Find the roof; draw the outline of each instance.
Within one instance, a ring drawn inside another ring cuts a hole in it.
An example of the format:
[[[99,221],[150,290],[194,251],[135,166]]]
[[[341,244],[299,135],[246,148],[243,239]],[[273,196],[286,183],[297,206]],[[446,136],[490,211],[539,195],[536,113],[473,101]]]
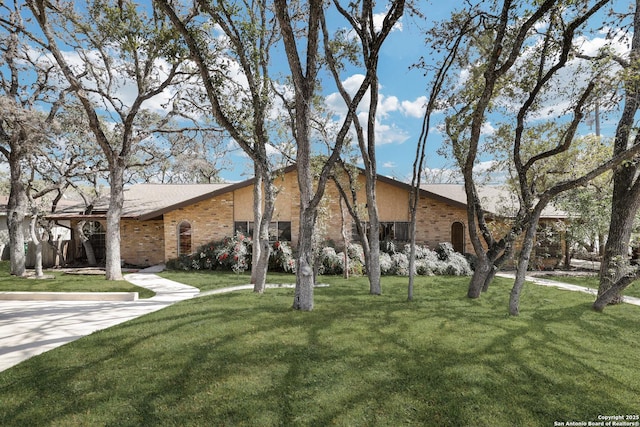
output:
[[[513,191],[504,186],[497,186],[488,185],[476,187],[484,210],[493,214],[503,216],[512,216],[516,214],[518,207],[518,200]],[[421,190],[438,196],[442,199],[447,199],[466,207],[466,193],[464,185],[460,184],[421,184]],[[567,218],[567,213],[556,208],[552,205],[548,205],[543,211],[541,215],[542,218]]]
[[[123,208],[122,218],[128,218],[142,220],[147,220],[161,217],[165,213],[241,188],[253,185],[254,178],[237,183],[199,184],[138,184],[125,188],[125,202]],[[517,206],[517,201],[510,190],[505,187],[497,186],[483,186],[478,189],[485,210],[496,215],[507,216],[513,215]],[[466,208],[466,195],[463,184],[423,184],[420,189],[423,195],[460,208]],[[84,205],[77,205],[72,208],[67,208],[61,213],[54,216],[58,218],[103,218],[108,208],[108,196],[93,205],[93,215],[84,215]],[[542,214],[542,218],[563,218],[568,215],[549,206]],[[379,180],[399,187],[408,191],[411,187],[409,184],[379,175]],[[295,165],[283,169],[282,173],[286,173],[295,169]]]
[[[122,218],[130,218],[142,220],[146,220],[158,217],[167,212],[213,197],[217,194],[229,191],[238,185],[229,183],[220,183],[218,184],[138,184],[125,188],[124,193],[125,200],[122,213]],[[93,215],[84,215],[85,206],[80,204],[67,209],[55,216],[69,218],[103,217],[108,208],[109,198],[107,195],[93,205]]]
[[[56,212],[59,212],[70,207],[78,205],[78,200],[71,200],[63,198],[57,202],[56,208]],[[0,195],[0,216],[6,216],[8,213],[8,209],[9,195]],[[43,206],[43,208],[49,208],[52,206]]]

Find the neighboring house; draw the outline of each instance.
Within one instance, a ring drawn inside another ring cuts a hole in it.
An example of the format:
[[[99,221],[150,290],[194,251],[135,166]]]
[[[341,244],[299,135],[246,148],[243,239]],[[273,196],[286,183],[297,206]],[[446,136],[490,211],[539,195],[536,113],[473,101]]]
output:
[[[9,237],[7,220],[8,210],[8,196],[0,196],[0,258],[3,260],[9,260]],[[71,240],[70,222],[67,220],[56,221],[56,225],[52,228],[53,238],[59,248],[63,248],[63,242]],[[33,267],[35,263],[35,251],[34,246],[31,242],[30,224],[31,218],[28,214],[24,220],[23,224],[25,243],[28,243],[26,263],[27,267]],[[56,251],[52,248],[46,247],[43,251],[43,265],[50,266],[57,264]],[[65,206],[76,205],[76,202],[63,201],[60,205]]]
[[[121,222],[121,256],[123,263],[140,266],[159,264],[184,254],[190,254],[202,245],[229,237],[237,231],[250,235],[253,229],[253,178],[239,183],[227,184],[138,184],[125,189],[125,200]],[[473,251],[468,237],[466,207],[463,187],[456,185],[425,185],[421,189],[416,238],[419,243],[434,247],[441,242],[451,242],[456,250],[462,253]],[[410,185],[379,175],[377,186],[377,196],[382,239],[409,241],[409,207]],[[295,248],[299,223],[299,198],[296,168],[292,166],[282,169],[275,181],[278,192],[270,233],[270,239],[289,241]],[[337,246],[343,246],[343,229],[352,240],[357,240],[349,215],[341,210],[337,188],[330,182],[325,193],[317,228],[325,240],[331,241]],[[93,225],[94,250],[99,254],[104,245],[104,223],[108,205],[106,200],[95,205],[91,215],[82,214],[84,208],[68,209],[51,217],[68,220],[73,224],[83,220]],[[493,200],[489,209],[497,217],[500,197],[508,193],[487,186],[486,193]],[[358,190],[358,196],[363,213],[366,201],[364,190]],[[559,214],[546,216],[544,220],[560,218]],[[76,248],[82,246],[76,241]]]

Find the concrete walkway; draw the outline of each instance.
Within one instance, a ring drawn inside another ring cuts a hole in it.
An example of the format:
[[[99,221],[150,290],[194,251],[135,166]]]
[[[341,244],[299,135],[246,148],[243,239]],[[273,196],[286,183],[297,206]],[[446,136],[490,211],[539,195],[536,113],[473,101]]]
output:
[[[0,371],[5,370],[29,358],[90,334],[95,331],[107,328],[166,307],[174,303],[197,296],[199,289],[162,278],[152,273],[160,270],[152,268],[138,273],[125,275],[125,279],[133,284],[153,290],[157,294],[152,298],[126,302],[108,301],[44,301],[40,300],[24,301],[6,300],[0,301]]]
[[[534,283],[538,285],[558,288],[558,289],[581,292],[590,294],[594,296],[594,302],[597,295],[597,289],[589,288],[542,278],[530,275],[526,276],[526,281]],[[640,306],[640,298],[626,296],[622,297],[625,303]],[[515,273],[504,272],[500,272],[495,275],[505,278],[515,279]]]

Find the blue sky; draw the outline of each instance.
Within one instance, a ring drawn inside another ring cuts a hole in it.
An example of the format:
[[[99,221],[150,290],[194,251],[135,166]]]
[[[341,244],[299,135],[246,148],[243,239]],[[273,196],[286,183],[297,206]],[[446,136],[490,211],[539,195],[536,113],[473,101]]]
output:
[[[416,19],[404,16],[401,27],[391,33],[382,50],[379,71],[380,85],[379,122],[377,144],[378,173],[401,180],[410,180],[416,145],[422,123],[422,107],[428,95],[430,82],[420,69],[409,69],[422,55],[428,56],[429,52],[424,43],[424,37]],[[428,141],[427,160],[427,167],[434,170],[448,169],[453,167],[451,162],[436,153],[441,147],[442,139],[437,131],[432,127]],[[418,23],[425,27],[436,21],[444,18],[450,13],[451,5],[463,2],[421,1],[421,10],[426,16],[426,22]],[[340,104],[334,85],[328,81],[322,90],[328,104],[339,110]],[[615,129],[615,122],[618,116],[614,113],[608,117],[602,116],[602,135],[611,137]],[[585,51],[592,52],[605,41],[604,34],[596,34],[583,41]],[[359,83],[358,75],[362,70],[349,69],[343,75],[346,86]],[[224,178],[233,181],[246,178],[246,174],[239,175],[240,168],[222,172]],[[615,2],[617,10],[623,10],[629,7],[629,2],[619,1]],[[585,124],[579,129],[582,135],[594,132],[593,128]],[[241,153],[233,153],[234,164],[238,165],[244,157]],[[480,162],[488,162],[492,160],[489,156],[480,154]],[[577,77],[569,72],[563,78],[574,79]],[[487,123],[487,132],[491,132],[492,124],[490,119]],[[442,115],[435,115],[435,124],[442,119]],[[559,80],[558,85],[563,86],[563,82]]]

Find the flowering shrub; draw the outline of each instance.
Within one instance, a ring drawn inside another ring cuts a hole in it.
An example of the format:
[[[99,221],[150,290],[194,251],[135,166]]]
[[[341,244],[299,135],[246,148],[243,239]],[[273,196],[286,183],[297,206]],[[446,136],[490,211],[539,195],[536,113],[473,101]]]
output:
[[[381,252],[380,255],[380,262],[379,260],[380,265],[381,275],[388,275],[393,274],[392,272],[393,262],[391,257],[392,256],[385,252]]]
[[[222,243],[217,248],[215,252],[219,265],[224,269],[229,269],[237,273],[245,272],[250,266],[251,248],[251,238],[244,236],[243,233],[237,232],[233,237],[225,238]]]
[[[364,250],[362,245],[354,243],[349,243],[347,247],[347,254],[351,262],[357,262],[362,266],[366,264],[365,259]]]
[[[182,256],[167,263],[167,268],[183,270],[195,270],[212,269],[230,270],[238,273],[246,271],[251,267],[252,240],[238,232],[235,236],[227,238],[220,242],[213,242],[201,247],[192,255]],[[472,275],[472,269],[467,259],[462,255],[454,251],[450,244],[439,244],[435,252],[424,246],[416,246],[415,272],[419,275]],[[387,240],[385,250],[380,252],[380,269],[382,275],[409,275],[410,245],[401,246]],[[295,260],[290,243],[277,241],[272,245],[269,260],[269,271],[295,272]],[[318,254],[318,270],[320,274],[335,275],[344,274],[344,252],[337,253],[333,247],[325,246]],[[364,273],[366,266],[363,248],[358,244],[349,244],[346,250],[349,266],[349,274],[360,275]]]
[[[216,242],[212,242],[202,246],[191,255],[184,255],[167,262],[167,267],[171,269],[188,270],[213,270],[218,269],[225,270],[229,270],[239,273],[243,272],[249,269],[251,265],[251,259],[252,243],[251,238],[239,232],[232,237],[225,238],[223,241]]]
[[[445,261],[449,260],[449,259],[451,255],[456,253],[455,252],[451,243],[445,242],[446,243],[441,243],[436,246],[435,252],[437,253],[440,260]]]
[[[275,241],[270,252],[269,265],[269,271],[279,271],[295,273],[295,261],[291,247],[287,242]]]

